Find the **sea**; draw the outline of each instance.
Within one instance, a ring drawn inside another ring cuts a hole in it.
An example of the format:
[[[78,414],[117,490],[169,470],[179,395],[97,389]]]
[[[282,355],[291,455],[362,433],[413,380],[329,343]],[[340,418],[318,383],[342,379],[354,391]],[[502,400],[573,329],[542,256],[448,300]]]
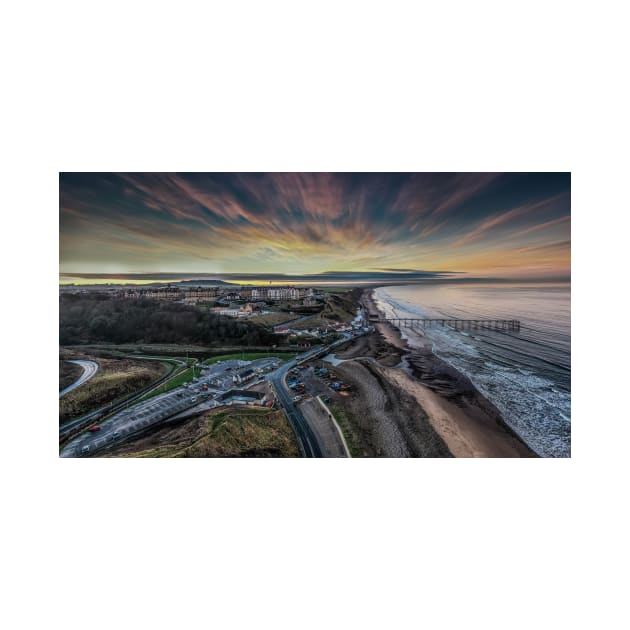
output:
[[[571,363],[570,284],[458,284],[388,286],[375,289],[374,297],[380,309],[392,317],[484,319],[518,319],[521,323],[520,331],[498,331],[487,329],[458,329],[439,325],[426,328],[426,337],[432,342],[433,352],[470,378],[474,385],[498,408],[507,424],[539,455],[545,457],[570,457],[571,445]],[[413,347],[415,334],[403,326],[401,333]]]

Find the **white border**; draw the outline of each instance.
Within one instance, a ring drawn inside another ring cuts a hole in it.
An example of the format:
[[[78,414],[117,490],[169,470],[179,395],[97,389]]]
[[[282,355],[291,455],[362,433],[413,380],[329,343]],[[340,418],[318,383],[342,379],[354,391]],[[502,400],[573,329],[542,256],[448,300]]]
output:
[[[625,283],[615,279],[628,238],[613,216],[624,209],[628,101],[623,91],[628,49],[621,3],[532,2],[526,5],[504,3],[328,2],[154,3],[113,1],[106,5],[67,2],[14,4],[4,12],[2,46],[6,63],[3,142],[6,182],[3,240],[5,276],[4,480],[3,559],[6,627],[125,628],[151,627],[288,628],[303,627],[554,628],[584,625],[621,628],[623,579],[616,574],[628,556],[625,508],[625,423],[624,376],[612,359],[623,355],[625,328],[595,318],[624,314]],[[54,446],[57,354],[58,172],[67,170],[184,171],[497,171],[573,171],[574,355],[573,460],[479,461],[156,461],[59,460]]]

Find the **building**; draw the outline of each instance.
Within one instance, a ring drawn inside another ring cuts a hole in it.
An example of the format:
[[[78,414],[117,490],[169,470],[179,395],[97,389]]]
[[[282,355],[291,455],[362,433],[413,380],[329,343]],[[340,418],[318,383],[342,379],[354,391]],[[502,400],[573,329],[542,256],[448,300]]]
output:
[[[268,399],[266,393],[247,390],[232,389],[218,396],[216,400],[225,405],[237,404],[246,405],[265,405]]]
[[[185,295],[179,288],[171,286],[165,287],[155,287],[131,289],[125,290],[121,296],[130,299],[140,299],[145,298],[163,300],[179,300]]]
[[[252,379],[256,376],[256,372],[250,368],[246,368],[237,372],[233,376],[233,382],[236,384],[241,384],[248,381]]]
[[[294,301],[298,300],[305,295],[306,290],[293,287],[274,287],[267,290],[267,295],[268,299],[280,301]]]
[[[239,308],[231,308],[233,309],[227,308],[217,307],[212,309],[211,309],[213,313],[224,316],[235,317],[240,317],[247,316],[247,313],[243,311]]]
[[[294,343],[290,344],[290,347],[294,348],[305,349],[310,349],[312,344],[308,341],[302,340],[298,340]]]
[[[185,292],[186,297],[191,298],[214,300],[218,295],[218,289],[215,287],[211,287],[199,286],[197,287],[191,287],[186,289]]]
[[[247,314],[251,314],[254,312],[260,311],[267,304],[264,302],[250,302],[240,307],[240,311],[241,311]]]
[[[251,291],[251,299],[253,300],[262,299],[266,299],[267,297],[267,288],[253,288]]]

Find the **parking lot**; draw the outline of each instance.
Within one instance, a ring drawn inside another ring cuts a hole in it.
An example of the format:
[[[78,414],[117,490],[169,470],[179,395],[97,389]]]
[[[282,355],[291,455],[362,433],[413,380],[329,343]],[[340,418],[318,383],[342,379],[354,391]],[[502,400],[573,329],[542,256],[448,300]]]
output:
[[[343,396],[348,389],[348,385],[338,379],[334,369],[327,363],[320,360],[311,363],[304,369],[295,368],[288,373],[286,378],[287,384],[294,394],[294,398],[298,396],[300,397],[296,402],[302,402],[316,396],[321,396],[325,399],[333,396],[336,394]]]

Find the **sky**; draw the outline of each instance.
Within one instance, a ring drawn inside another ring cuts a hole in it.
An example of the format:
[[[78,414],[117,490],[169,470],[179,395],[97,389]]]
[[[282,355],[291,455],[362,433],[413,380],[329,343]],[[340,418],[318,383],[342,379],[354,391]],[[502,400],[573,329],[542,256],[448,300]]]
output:
[[[60,274],[62,282],[140,282],[170,274],[173,279],[206,275],[232,279],[283,278],[285,274],[296,277],[324,274],[324,278],[368,277],[568,279],[570,275],[570,173],[148,173],[60,173]]]

